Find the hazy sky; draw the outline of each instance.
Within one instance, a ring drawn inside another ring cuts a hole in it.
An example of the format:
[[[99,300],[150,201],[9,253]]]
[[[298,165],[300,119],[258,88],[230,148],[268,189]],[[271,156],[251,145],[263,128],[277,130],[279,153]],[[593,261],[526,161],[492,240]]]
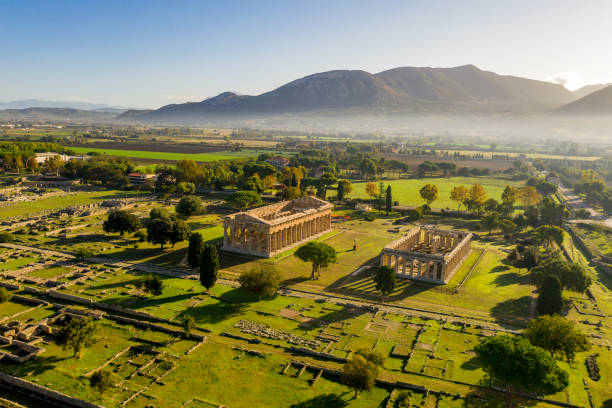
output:
[[[167,103],[200,100],[227,90],[250,94],[264,92],[304,75],[334,69],[362,69],[373,73],[399,66],[429,66],[444,67],[471,64],[487,70],[539,79],[568,78],[570,87],[612,79],[612,53],[609,48],[612,37],[612,1],[516,0],[382,1],[337,0],[229,1],[186,1],[86,0],[70,1],[0,0],[0,101],[35,98],[50,100],[77,100],[137,107],[157,107]]]

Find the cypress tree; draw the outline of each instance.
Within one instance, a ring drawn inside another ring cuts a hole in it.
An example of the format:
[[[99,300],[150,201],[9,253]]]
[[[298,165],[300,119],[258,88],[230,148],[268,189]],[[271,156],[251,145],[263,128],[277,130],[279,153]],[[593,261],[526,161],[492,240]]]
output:
[[[207,243],[204,247],[200,257],[200,281],[203,286],[208,290],[214,286],[218,277],[219,261],[217,248],[213,245]]]
[[[344,184],[342,183],[338,183],[337,195],[337,199],[340,201],[343,201],[344,199]]]
[[[202,235],[199,233],[192,233],[189,239],[189,244],[187,257],[187,261],[188,265],[192,268],[197,268],[200,264],[200,256],[204,248],[204,241]]]
[[[292,174],[291,183],[291,187],[297,187],[298,185],[297,178],[295,174],[295,173]]]
[[[393,204],[392,198],[392,194],[391,185],[388,185],[386,192],[386,212],[389,213],[392,211],[392,202]]]

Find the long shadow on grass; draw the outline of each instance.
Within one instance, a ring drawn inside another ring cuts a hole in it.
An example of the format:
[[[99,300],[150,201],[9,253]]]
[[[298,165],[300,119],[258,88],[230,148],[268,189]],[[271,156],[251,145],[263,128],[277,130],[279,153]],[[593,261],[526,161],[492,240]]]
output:
[[[15,369],[20,373],[30,373],[34,375],[38,375],[50,370],[56,369],[56,363],[72,357],[67,357],[63,358],[56,356],[37,356],[32,359],[24,363],[20,364],[15,364]]]
[[[95,285],[92,286],[92,290],[100,290],[111,289],[121,287],[127,287],[127,285],[134,285],[140,280],[138,279],[133,279],[131,280],[123,281],[112,283],[105,284]]]
[[[177,320],[179,320],[184,316],[188,315],[193,317],[198,324],[216,324],[236,316],[246,311],[247,304],[235,303],[230,303],[219,301],[219,302],[191,308],[182,312],[177,316]]]
[[[306,401],[291,405],[290,408],[340,408],[348,406],[348,401],[345,401],[342,395],[338,394],[333,394],[329,393],[316,396]]]
[[[529,275],[524,274],[520,274],[516,272],[509,272],[497,276],[493,282],[497,286],[507,286],[515,284],[526,285],[531,284]]]
[[[502,327],[513,329],[517,329],[517,323],[520,325],[528,317],[530,304],[532,299],[531,296],[525,296],[515,299],[510,299],[499,303],[492,308],[490,312],[491,314]]]

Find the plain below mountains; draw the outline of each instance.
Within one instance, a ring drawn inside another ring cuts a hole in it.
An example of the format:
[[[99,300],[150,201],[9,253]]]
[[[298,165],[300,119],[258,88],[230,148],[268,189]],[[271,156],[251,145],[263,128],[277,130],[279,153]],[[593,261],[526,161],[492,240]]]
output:
[[[374,74],[358,70],[337,70],[314,74],[295,80],[269,92],[254,96],[225,92],[219,95],[202,101],[168,105],[156,110],[130,110],[119,116],[120,119],[159,122],[191,122],[218,117],[274,115],[290,113],[318,112],[330,115],[337,113],[428,113],[471,112],[547,112],[574,101],[590,91],[589,89],[572,92],[558,84],[483,71],[472,65],[450,68],[410,67],[397,68]]]

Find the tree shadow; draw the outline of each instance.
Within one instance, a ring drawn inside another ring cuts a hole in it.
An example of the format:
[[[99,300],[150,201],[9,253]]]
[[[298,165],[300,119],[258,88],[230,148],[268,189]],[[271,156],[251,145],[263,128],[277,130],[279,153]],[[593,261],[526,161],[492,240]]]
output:
[[[602,403],[602,408],[612,408],[612,398],[611,398],[607,400]]]
[[[310,280],[310,278],[306,276],[299,276],[292,278],[286,279],[282,281],[282,286],[284,287],[288,287]]]
[[[322,394],[305,401],[291,405],[290,408],[340,408],[348,406],[350,402],[346,398],[346,393],[342,395],[329,393],[330,394]]]
[[[246,305],[242,304],[237,304],[222,302],[211,304],[209,304],[202,306],[193,307],[183,311],[177,316],[177,320],[179,320],[183,317],[188,315],[194,318],[198,324],[216,324],[236,316],[246,311]]]
[[[262,259],[257,257],[240,254],[232,252],[226,252],[221,250],[219,253],[219,261],[221,269],[226,269],[234,267],[240,265],[252,262],[256,260],[260,260]]]
[[[131,279],[133,280],[115,282],[115,283],[102,284],[98,285],[93,284],[92,286],[92,290],[103,290],[117,288],[121,287],[125,288],[129,285],[134,285],[141,279]]]
[[[490,270],[490,272],[496,273],[498,272],[502,272],[506,271],[510,269],[510,267],[506,265],[498,265]]]
[[[530,280],[529,276],[524,274],[520,274],[516,272],[510,272],[504,274],[498,275],[493,282],[496,286],[507,286],[515,284],[524,285],[530,284]]]
[[[479,358],[475,356],[468,360],[463,362],[460,367],[465,370],[476,370],[482,367]]]
[[[499,303],[492,308],[490,312],[491,314],[502,327],[514,329],[523,326],[525,321],[529,315],[529,308],[532,300],[531,296],[525,296],[515,299],[510,299]]]
[[[138,309],[143,308],[160,306],[168,303],[172,303],[189,299],[198,294],[199,293],[194,292],[192,293],[182,294],[173,296],[165,297],[153,298],[149,298],[138,300],[132,303],[127,300],[127,303],[129,303],[129,308],[134,309]],[[121,303],[126,303],[126,300],[118,302]]]
[[[36,356],[30,360],[20,364],[18,363],[11,363],[5,364],[8,372],[13,371],[7,368],[13,367],[19,372],[24,373],[28,373],[31,375],[39,375],[49,370],[52,370],[56,368],[56,363],[71,358],[70,356],[66,357],[50,356]]]

